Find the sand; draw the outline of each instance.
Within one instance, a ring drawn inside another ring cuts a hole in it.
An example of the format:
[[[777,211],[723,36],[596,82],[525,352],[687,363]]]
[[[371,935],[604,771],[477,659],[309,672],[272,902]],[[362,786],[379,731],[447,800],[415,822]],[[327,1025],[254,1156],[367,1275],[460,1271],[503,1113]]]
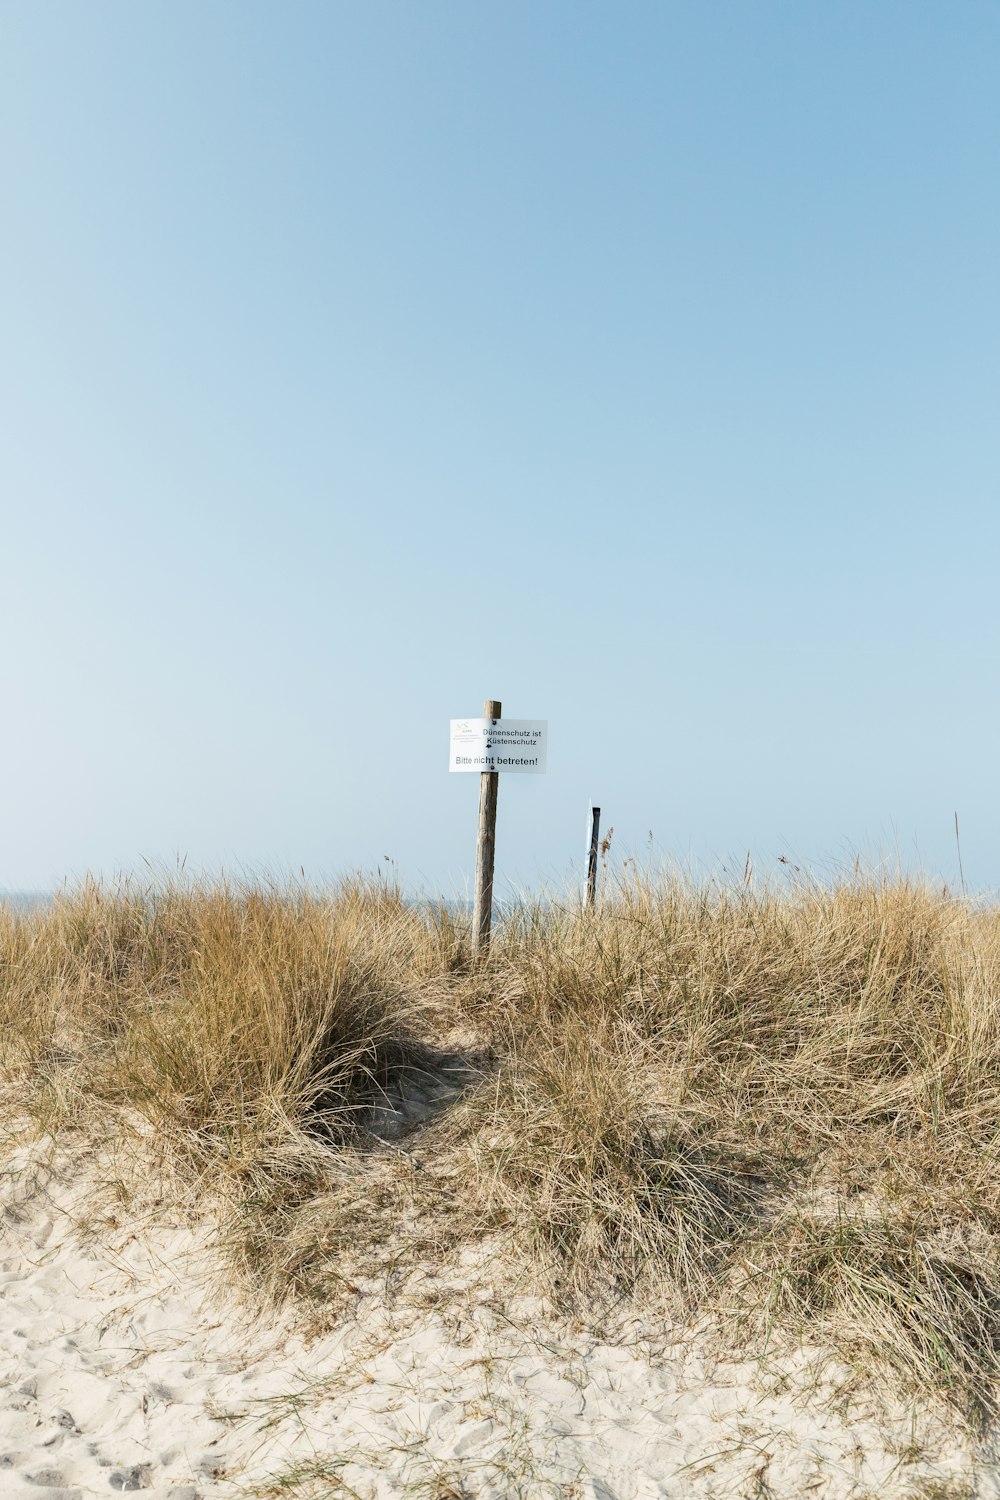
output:
[[[390,1303],[372,1287],[332,1333],[310,1343],[291,1314],[251,1314],[222,1280],[211,1220],[190,1222],[167,1212],[87,1221],[88,1184],[80,1163],[37,1144],[10,1154],[0,1186],[0,1495],[5,1500],[66,1500],[141,1489],[165,1500],[212,1500],[239,1495],[487,1497],[556,1496],[614,1500],[696,1496],[1000,1496],[996,1470],[933,1412],[881,1404],[870,1391],[845,1388],[843,1371],[818,1348],[776,1352],[763,1363],[710,1357],[691,1335],[654,1348],[644,1337],[607,1339],[557,1321],[536,1298],[501,1299],[489,1280],[489,1259],[435,1268]]]

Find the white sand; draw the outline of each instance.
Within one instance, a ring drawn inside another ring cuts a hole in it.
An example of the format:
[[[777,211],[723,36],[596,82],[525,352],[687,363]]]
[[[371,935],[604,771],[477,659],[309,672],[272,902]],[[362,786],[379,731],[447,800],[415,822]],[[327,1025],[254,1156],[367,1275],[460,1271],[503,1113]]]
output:
[[[2,1182],[3,1238],[0,1248],[0,1495],[5,1500],[63,1500],[138,1488],[175,1500],[267,1493],[267,1481],[297,1468],[301,1485],[282,1491],[292,1496],[575,1497],[605,1500],[699,1496],[773,1497],[948,1494],[927,1484],[967,1476],[978,1496],[1000,1495],[996,1472],[984,1463],[973,1469],[969,1452],[932,1417],[835,1396],[830,1374],[817,1384],[815,1351],[761,1366],[713,1361],[680,1346],[659,1355],[551,1327],[538,1303],[523,1299],[502,1311],[487,1285],[461,1269],[423,1282],[390,1310],[376,1294],[366,1298],[338,1331],[309,1346],[286,1320],[249,1319],[236,1303],[213,1289],[209,1229],[130,1223],[89,1239],[73,1221],[82,1201],[78,1167],[25,1171],[38,1149],[12,1158]]]

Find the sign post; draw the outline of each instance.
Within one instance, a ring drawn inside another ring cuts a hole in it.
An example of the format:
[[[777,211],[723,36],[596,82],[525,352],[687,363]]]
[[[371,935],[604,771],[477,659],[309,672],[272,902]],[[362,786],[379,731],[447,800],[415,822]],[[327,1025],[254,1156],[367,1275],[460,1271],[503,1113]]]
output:
[[[492,911],[492,898],[495,858],[496,819],[498,799],[499,771],[492,770],[481,773],[476,856],[476,867],[473,914],[473,951],[477,956],[488,949],[491,933]],[[495,723],[501,716],[501,701],[487,699],[484,703],[484,717]]]
[[[505,771],[544,773],[547,744],[547,725],[544,721],[502,720],[500,701],[487,699],[484,704],[483,719],[451,720],[449,771],[481,773],[472,933],[473,951],[477,956],[486,952],[490,942],[499,773]]]

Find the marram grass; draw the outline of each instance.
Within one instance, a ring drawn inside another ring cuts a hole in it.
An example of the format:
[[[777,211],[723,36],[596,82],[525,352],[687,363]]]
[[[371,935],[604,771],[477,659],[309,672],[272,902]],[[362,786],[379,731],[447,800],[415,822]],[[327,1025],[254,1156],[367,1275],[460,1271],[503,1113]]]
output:
[[[466,922],[443,907],[411,907],[385,884],[356,881],[327,896],[284,885],[87,885],[44,908],[0,911],[0,1057],[9,1119],[32,1117],[40,1130],[132,1145],[143,1161],[222,1207],[228,1243],[243,1273],[274,1294],[291,1293],[333,1308],[368,1278],[451,1257],[483,1236],[530,1260],[560,1298],[726,1313],[751,1347],[802,1330],[948,1400],[972,1421],[996,1412],[1000,1324],[1000,914],[904,879],[854,878],[837,884],[776,890],[623,879],[591,914],[574,902],[521,906],[501,924],[487,962],[471,961]],[[409,1135],[387,1142],[372,1124],[395,1089],[459,1058],[465,1091]]]

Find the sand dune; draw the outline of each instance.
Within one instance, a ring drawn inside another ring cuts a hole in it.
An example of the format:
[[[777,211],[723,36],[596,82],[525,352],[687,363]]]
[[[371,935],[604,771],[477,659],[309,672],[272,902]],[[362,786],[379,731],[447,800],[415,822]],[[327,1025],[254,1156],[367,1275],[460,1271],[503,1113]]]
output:
[[[1000,1494],[996,1476],[932,1418],[837,1395],[836,1366],[817,1377],[817,1351],[776,1358],[765,1367],[708,1359],[691,1340],[655,1352],[639,1338],[611,1343],[555,1323],[528,1297],[501,1304],[482,1264],[429,1273],[391,1306],[372,1290],[333,1333],[309,1345],[288,1317],[252,1317],[220,1284],[210,1225],[171,1224],[165,1214],[94,1228],[81,1218],[87,1184],[68,1157],[40,1167],[38,1147],[10,1158],[4,1179],[4,1231],[0,1272],[0,1491],[7,1500],[54,1500],[139,1490],[171,1500],[210,1500],[234,1494],[405,1496],[560,1496],[612,1500],[659,1496],[960,1494],[963,1477],[982,1495]]]

